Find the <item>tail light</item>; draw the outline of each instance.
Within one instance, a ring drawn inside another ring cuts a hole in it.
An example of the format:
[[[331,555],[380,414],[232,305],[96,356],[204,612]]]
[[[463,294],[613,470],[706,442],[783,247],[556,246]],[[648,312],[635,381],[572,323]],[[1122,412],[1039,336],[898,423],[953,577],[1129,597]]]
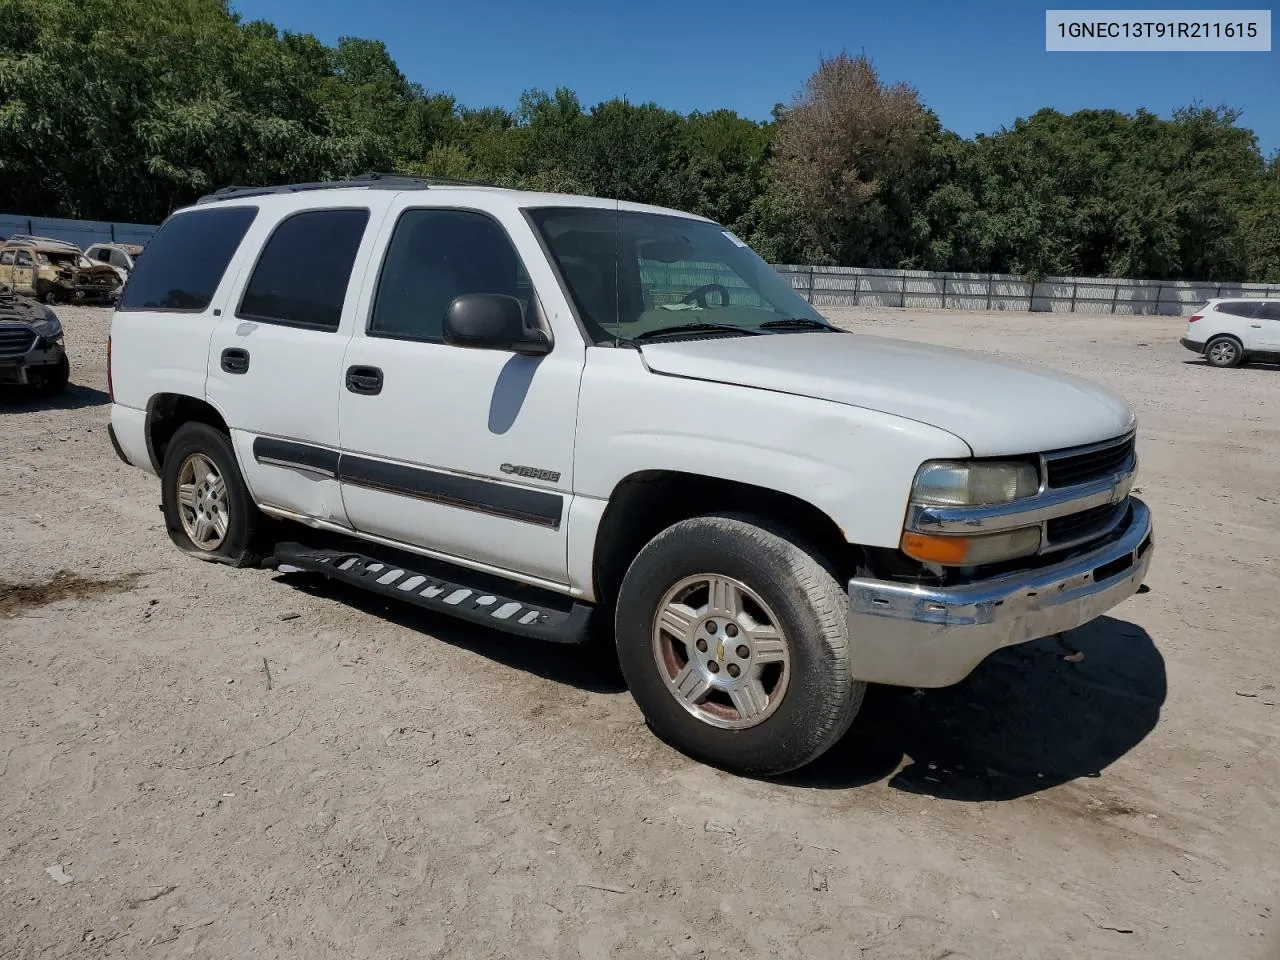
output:
[[[1202,319],[1203,315],[1201,314],[1196,314],[1188,317],[1188,324]]]
[[[112,360],[111,338],[109,334],[107,341],[106,355],[107,377],[107,381],[109,401],[114,403],[114,395],[112,381]]]

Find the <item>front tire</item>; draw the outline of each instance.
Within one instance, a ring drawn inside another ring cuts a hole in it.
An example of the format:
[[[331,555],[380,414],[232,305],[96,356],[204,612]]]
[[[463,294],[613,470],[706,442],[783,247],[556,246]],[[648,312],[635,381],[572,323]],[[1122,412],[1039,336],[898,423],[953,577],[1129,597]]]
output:
[[[682,521],[662,532],[641,550],[627,571],[618,597],[615,630],[619,661],[629,688],[654,734],[691,757],[741,774],[771,776],[791,771],[817,758],[845,734],[861,703],[867,685],[851,678],[846,593],[817,556],[794,538],[742,517],[710,515]]]
[[[236,461],[230,438],[223,432],[204,423],[188,422],[177,429],[166,451],[162,473],[162,507],[168,532],[174,543],[183,551],[206,560],[242,567],[258,565],[263,555],[259,538],[262,517],[249,495]]]
[[[1227,336],[1220,336],[1212,339],[1206,344],[1204,356],[1209,365],[1220,368],[1230,368],[1237,367],[1244,361],[1244,353],[1241,343],[1233,337]]]

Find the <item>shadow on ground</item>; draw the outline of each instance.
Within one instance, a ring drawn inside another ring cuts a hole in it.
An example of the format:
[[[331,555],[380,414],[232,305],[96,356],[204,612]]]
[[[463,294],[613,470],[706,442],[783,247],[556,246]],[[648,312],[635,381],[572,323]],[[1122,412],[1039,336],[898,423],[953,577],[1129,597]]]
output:
[[[612,636],[594,636],[587,644],[559,644],[514,636],[381,596],[372,592],[315,574],[277,574],[278,581],[312,595],[331,599],[424,635],[424,642],[440,641],[485,657],[503,665],[589,692],[602,693],[624,693],[626,689],[612,646]]]
[[[871,687],[863,708],[848,735],[819,760],[780,782],[812,788],[846,789],[890,778],[888,785],[907,792],[960,801],[1011,800],[1082,777],[1094,777],[1141,742],[1157,723],[1167,689],[1164,661],[1145,629],[1105,616],[1068,634],[1007,648],[990,656],[964,681],[952,687],[918,692],[899,688]],[[1077,663],[1063,657],[1084,654]]]
[[[19,412],[33,412],[41,410],[72,410],[104,405],[110,402],[109,394],[92,387],[76,384],[71,384],[56,395],[49,397],[36,397],[28,390],[18,387],[5,386],[0,388],[0,413]]]
[[[962,801],[1012,800],[1080,777],[1094,777],[1142,741],[1157,723],[1166,694],[1165,662],[1146,631],[1130,622],[1104,617],[1067,634],[1007,648],[990,656],[965,681],[952,687],[925,691],[873,686],[850,732],[817,762],[774,782],[803,788],[852,789],[889,778],[889,785],[903,791]],[[310,594],[334,600],[431,637],[518,670],[590,692],[620,694],[626,689],[613,652],[611,631],[599,630],[588,645],[562,645],[510,636],[312,574],[278,574],[279,581]]]

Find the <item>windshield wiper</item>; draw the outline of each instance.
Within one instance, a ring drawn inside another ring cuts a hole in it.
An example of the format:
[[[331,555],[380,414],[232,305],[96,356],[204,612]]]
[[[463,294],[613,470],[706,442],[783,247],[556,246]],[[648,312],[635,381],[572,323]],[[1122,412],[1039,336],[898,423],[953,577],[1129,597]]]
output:
[[[695,322],[645,331],[628,339],[636,341],[670,335],[676,335],[709,331],[729,332],[746,335],[760,335],[757,330],[735,325],[703,322]]]
[[[836,328],[826,323],[808,318],[786,318],[769,321],[759,324],[760,329],[815,329],[833,332],[841,332]]]

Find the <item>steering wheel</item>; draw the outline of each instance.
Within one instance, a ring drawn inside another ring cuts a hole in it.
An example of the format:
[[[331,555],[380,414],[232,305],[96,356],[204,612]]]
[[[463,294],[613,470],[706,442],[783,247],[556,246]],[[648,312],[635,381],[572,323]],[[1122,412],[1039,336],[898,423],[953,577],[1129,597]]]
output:
[[[729,293],[725,287],[716,283],[710,283],[697,288],[689,292],[682,298],[681,302],[687,304],[697,303],[700,307],[705,308],[709,306],[707,302],[707,293],[714,291],[720,294],[720,307],[725,307],[729,305],[730,301]]]

